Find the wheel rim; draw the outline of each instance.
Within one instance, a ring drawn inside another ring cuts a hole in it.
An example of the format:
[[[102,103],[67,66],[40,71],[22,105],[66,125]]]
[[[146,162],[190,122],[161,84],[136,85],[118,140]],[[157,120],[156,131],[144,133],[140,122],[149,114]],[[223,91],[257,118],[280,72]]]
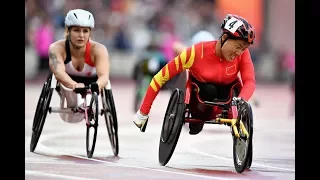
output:
[[[92,152],[90,154],[92,154],[93,149],[94,151],[96,135],[97,131],[98,117],[98,106],[97,95],[95,94],[93,94],[90,104],[90,105],[88,113],[88,119],[90,124],[88,125],[87,126],[87,148],[88,152]],[[93,128],[93,132],[92,137],[91,139],[91,133],[90,133]],[[89,140],[92,139],[91,141]],[[90,156],[92,155],[88,155]]]
[[[49,76],[47,80],[44,84],[37,106],[35,117],[32,128],[32,132],[30,148],[31,151],[35,151],[33,150],[35,149],[41,134],[45,121],[48,111],[51,100],[53,90],[49,87],[49,85],[51,81],[51,76]]]
[[[106,122],[107,124],[109,137],[113,148],[115,144],[114,141],[115,143],[115,139],[114,135],[115,131],[113,124],[113,117],[110,111],[108,110],[106,113],[107,122]]]
[[[169,107],[168,110],[165,115],[165,121],[163,127],[164,125],[163,131],[161,137],[161,141],[165,143],[168,142],[169,139],[171,134],[172,134],[172,130],[174,129],[175,125],[175,121],[177,113],[178,107],[178,102],[177,104],[178,99],[178,95],[175,91],[174,93],[175,93],[170,101]]]
[[[246,140],[238,138],[235,138],[236,143],[235,141],[236,154],[236,158],[237,164],[242,166],[247,156],[249,145],[250,138],[249,138]],[[249,134],[250,134],[249,117],[248,110],[246,107],[240,116],[241,117],[240,119],[243,123]],[[239,134],[243,134],[244,135],[241,129],[242,128],[238,128]]]
[[[38,101],[36,110],[33,123],[32,129],[33,131],[37,130],[34,128],[38,127],[39,121],[40,123],[39,118],[39,113],[41,116],[40,112],[41,114],[41,108],[39,107],[43,107],[43,104],[45,92],[46,84],[44,84],[42,90]]]
[[[112,97],[108,98],[107,97],[107,92],[105,89],[104,94],[102,94],[103,100],[103,105],[105,120],[109,137],[110,143],[114,154],[117,155],[118,153],[117,141],[117,137],[116,121],[113,116],[117,116],[116,115],[112,113],[111,108],[112,110],[110,99]]]

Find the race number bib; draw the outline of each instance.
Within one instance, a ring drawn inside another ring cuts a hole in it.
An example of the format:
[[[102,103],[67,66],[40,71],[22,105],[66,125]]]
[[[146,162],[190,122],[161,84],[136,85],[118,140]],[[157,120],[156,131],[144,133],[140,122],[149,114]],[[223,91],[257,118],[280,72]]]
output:
[[[243,22],[240,20],[233,17],[229,19],[226,23],[224,27],[226,29],[233,33],[242,25],[243,25]]]

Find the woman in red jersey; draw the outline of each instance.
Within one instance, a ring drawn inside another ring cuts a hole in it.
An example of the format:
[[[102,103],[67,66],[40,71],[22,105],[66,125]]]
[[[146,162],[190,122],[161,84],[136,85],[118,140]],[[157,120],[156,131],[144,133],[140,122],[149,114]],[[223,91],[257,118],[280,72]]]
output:
[[[237,98],[240,100],[248,101],[254,92],[256,87],[254,68],[248,48],[254,42],[255,36],[255,31],[252,25],[244,18],[236,15],[228,14],[221,24],[222,34],[218,41],[208,41],[195,44],[185,50],[169,62],[153,77],[147,90],[142,104],[140,108],[134,116],[134,124],[142,131],[149,117],[148,115],[153,102],[162,86],[170,79],[179,74],[188,68],[193,82],[197,83],[200,89],[199,94],[201,98],[209,101],[217,97],[229,93],[230,89],[229,89],[236,80],[240,71],[243,87]],[[202,130],[204,123],[189,123],[190,134],[197,134]],[[208,114],[207,109],[203,109],[203,115]]]

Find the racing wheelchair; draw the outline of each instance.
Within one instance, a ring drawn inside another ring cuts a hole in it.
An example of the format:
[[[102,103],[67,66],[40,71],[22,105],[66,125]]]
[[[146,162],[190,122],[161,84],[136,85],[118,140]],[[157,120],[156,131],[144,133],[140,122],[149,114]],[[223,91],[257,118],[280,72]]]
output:
[[[185,123],[194,123],[217,124],[229,126],[233,141],[233,158],[235,170],[239,173],[241,173],[246,169],[251,168],[253,149],[252,145],[253,129],[253,116],[251,107],[249,103],[242,101],[238,101],[233,98],[238,95],[242,87],[242,83],[240,79],[236,80],[231,87],[229,95],[227,95],[226,99],[216,99],[213,101],[204,101],[200,98],[197,84],[195,83],[188,70],[182,73],[177,82],[181,84],[176,86],[177,88],[172,92],[165,114],[161,132],[159,147],[159,162],[163,167],[168,163],[174,151],[178,141],[182,128]],[[212,107],[211,115],[209,120],[204,120],[196,117],[200,112],[195,107],[199,104]]]
[[[83,88],[77,88],[73,91],[81,96],[84,101],[82,108],[70,108],[50,107],[51,98],[53,93],[54,88],[59,95],[60,91],[60,87],[59,84],[52,73],[50,73],[45,81],[39,98],[34,117],[32,128],[32,135],[30,145],[30,151],[34,152],[41,134],[46,118],[48,112],[51,113],[80,113],[84,115],[84,119],[86,124],[86,150],[88,158],[92,158],[94,151],[96,142],[98,126],[98,121],[99,115],[104,115],[110,142],[112,147],[113,154],[117,156],[119,152],[118,133],[118,129],[117,116],[112,92],[111,87],[110,80],[106,88],[101,91],[101,98],[103,107],[100,111],[98,100],[99,89],[97,83],[90,83],[96,81],[97,77],[89,78],[85,79],[85,81],[83,77],[73,77],[71,76],[74,81],[84,83],[86,86]],[[88,107],[87,104],[86,95],[91,92],[92,96]],[[93,134],[92,143],[90,143],[90,131],[93,127],[94,132]]]

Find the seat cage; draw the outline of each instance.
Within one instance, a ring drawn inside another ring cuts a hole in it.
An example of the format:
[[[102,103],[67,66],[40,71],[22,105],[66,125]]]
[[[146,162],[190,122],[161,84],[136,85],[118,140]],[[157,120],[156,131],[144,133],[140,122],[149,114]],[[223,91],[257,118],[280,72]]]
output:
[[[186,70],[186,83],[185,100],[185,104],[190,104],[190,101],[191,95],[195,95],[199,103],[205,104],[205,102],[200,98],[198,89],[199,89],[198,85],[194,82],[192,80],[190,76],[189,70]],[[235,88],[238,88],[240,92],[241,90],[243,85],[242,84],[241,78],[238,75],[236,82],[232,85],[228,98],[224,99],[218,99],[214,101],[212,101],[216,104],[226,105],[230,104],[230,103],[232,99]],[[194,92],[196,93],[193,93]]]

